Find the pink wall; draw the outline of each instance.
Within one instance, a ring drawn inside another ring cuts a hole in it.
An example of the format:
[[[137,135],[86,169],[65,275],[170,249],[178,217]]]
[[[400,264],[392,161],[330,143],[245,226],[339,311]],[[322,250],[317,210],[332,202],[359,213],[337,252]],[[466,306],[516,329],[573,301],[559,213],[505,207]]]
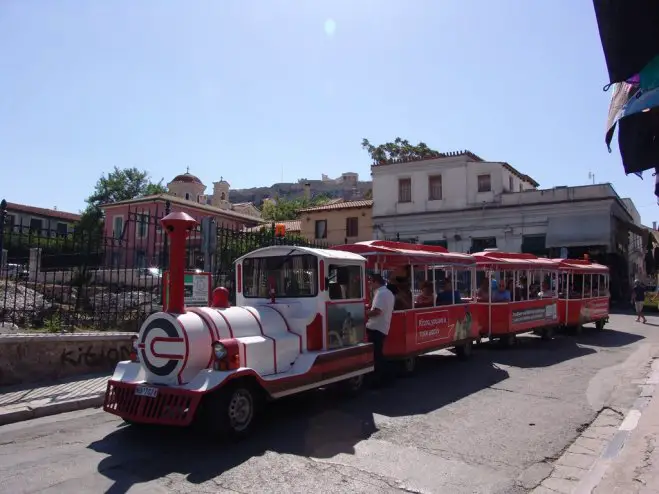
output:
[[[159,265],[158,255],[162,252],[164,233],[160,227],[159,219],[165,215],[165,201],[155,201],[113,206],[105,208],[105,238],[116,238],[121,240],[114,243],[114,247],[109,247],[112,262],[120,267],[126,266],[131,267],[135,265],[137,256],[144,256],[146,265]],[[185,212],[200,222],[203,217],[214,216],[218,224],[228,228],[239,229],[245,226],[253,226],[256,222],[231,218],[208,211],[184,206],[172,202],[171,208],[172,212],[180,211]],[[151,216],[142,226],[137,226],[137,214],[143,214]],[[200,243],[201,238],[199,233],[192,233],[189,243],[191,246]],[[116,217],[122,217],[121,224],[117,223]],[[115,232],[115,226],[122,228],[122,231]]]

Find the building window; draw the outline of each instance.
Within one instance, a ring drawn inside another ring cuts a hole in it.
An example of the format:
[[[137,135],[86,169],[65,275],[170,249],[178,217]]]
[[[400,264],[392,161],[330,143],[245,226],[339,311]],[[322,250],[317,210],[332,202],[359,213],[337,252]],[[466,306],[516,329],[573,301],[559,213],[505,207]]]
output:
[[[442,178],[440,174],[436,176],[430,176],[428,179],[428,200],[442,200]]]
[[[121,238],[123,234],[123,216],[115,216],[113,219],[113,237],[117,239]]]
[[[16,218],[15,216],[10,214],[11,215],[7,215],[5,220],[5,224],[8,228],[9,231],[13,231],[16,222]]]
[[[513,177],[511,176],[509,176],[509,191],[512,192],[514,191],[514,184]]]
[[[142,214],[136,214],[136,235],[138,239],[146,238],[148,233],[149,215],[144,213]]]
[[[146,252],[143,250],[137,250],[135,253],[135,267],[139,269],[143,269],[147,267],[147,262]]]
[[[443,239],[439,240],[433,240],[423,241],[423,245],[436,246],[445,247],[443,248],[448,248],[448,244],[446,239]]]
[[[411,178],[405,178],[403,179],[399,179],[398,184],[398,202],[403,203],[408,203],[412,201],[411,194],[412,190],[411,183]]]
[[[43,220],[41,219],[35,218],[31,218],[30,223],[30,232],[34,233],[41,234],[43,229]]]
[[[327,237],[327,220],[316,220],[315,223],[315,238],[318,239],[326,239]]]
[[[545,255],[549,252],[546,247],[546,236],[541,234],[536,235],[522,235],[522,244],[521,249],[522,253],[527,253],[537,255]]]
[[[350,218],[346,218],[346,236],[349,237],[358,237],[358,217],[348,217]]]
[[[471,253],[480,252],[484,251],[485,249],[489,249],[496,248],[496,237],[487,237],[485,238],[472,238],[472,242]]]
[[[519,187],[519,192],[522,192],[523,190],[523,186],[520,182]]]
[[[491,176],[488,174],[484,174],[482,175],[478,175],[477,179],[478,181],[478,192],[490,192],[491,190]]]
[[[190,194],[188,193],[185,194],[185,199],[188,200],[190,199]]]
[[[57,235],[63,237],[67,236],[68,232],[68,225],[69,224],[65,223],[58,222],[56,231]]]

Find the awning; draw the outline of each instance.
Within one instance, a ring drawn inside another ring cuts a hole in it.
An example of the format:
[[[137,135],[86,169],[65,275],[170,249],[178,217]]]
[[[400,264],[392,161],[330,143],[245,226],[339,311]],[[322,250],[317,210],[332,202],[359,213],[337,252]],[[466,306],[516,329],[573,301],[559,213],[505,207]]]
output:
[[[546,239],[546,247],[551,248],[572,247],[603,246],[610,250],[612,239],[612,219],[609,212],[595,214],[573,215],[563,218],[550,218],[548,224]]]
[[[655,0],[593,0],[602,45],[611,83],[625,81],[639,73],[659,52],[659,3]]]

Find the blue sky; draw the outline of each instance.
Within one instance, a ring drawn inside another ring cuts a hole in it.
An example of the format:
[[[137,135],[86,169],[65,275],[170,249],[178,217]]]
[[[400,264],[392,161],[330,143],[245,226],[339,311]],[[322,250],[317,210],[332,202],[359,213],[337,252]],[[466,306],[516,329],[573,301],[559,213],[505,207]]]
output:
[[[505,161],[535,178],[543,186],[587,184],[590,170],[599,182],[611,182],[622,197],[632,197],[646,225],[657,219],[653,177],[625,177],[617,148],[609,155],[603,140],[610,94],[602,91],[607,75],[591,0],[229,0],[199,1],[3,0],[0,4],[0,195],[10,201],[74,211],[80,210],[100,175],[115,166],[135,166],[148,170],[153,178],[168,180],[188,167],[208,185],[222,176],[235,188],[268,185],[281,180],[290,181],[353,170],[368,178],[370,162],[360,143],[365,136],[376,144],[399,136],[444,151],[468,149],[486,159]]]

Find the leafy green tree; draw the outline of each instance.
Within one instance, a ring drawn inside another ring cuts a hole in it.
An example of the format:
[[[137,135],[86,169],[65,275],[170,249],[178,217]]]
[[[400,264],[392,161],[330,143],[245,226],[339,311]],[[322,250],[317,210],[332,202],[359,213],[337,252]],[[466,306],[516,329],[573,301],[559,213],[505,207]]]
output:
[[[395,163],[396,162],[408,162],[423,159],[434,158],[444,156],[440,152],[429,148],[423,141],[415,145],[410,144],[408,140],[396,137],[393,142],[388,142],[377,146],[370,143],[368,139],[364,138],[361,144],[362,148],[366,150],[373,161],[375,165]]]
[[[277,221],[296,220],[299,210],[311,207],[318,206],[326,204],[330,199],[322,194],[311,199],[301,198],[303,199],[281,199],[274,201],[267,201],[263,204],[261,212],[263,219],[276,222]]]
[[[166,188],[163,184],[163,179],[156,183],[151,181],[148,172],[140,170],[134,167],[121,169],[115,166],[113,171],[107,175],[103,174],[97,182],[93,192],[86,200],[87,205],[79,224],[82,230],[91,231],[101,228],[103,215],[100,207],[104,204],[113,203],[166,192]]]

